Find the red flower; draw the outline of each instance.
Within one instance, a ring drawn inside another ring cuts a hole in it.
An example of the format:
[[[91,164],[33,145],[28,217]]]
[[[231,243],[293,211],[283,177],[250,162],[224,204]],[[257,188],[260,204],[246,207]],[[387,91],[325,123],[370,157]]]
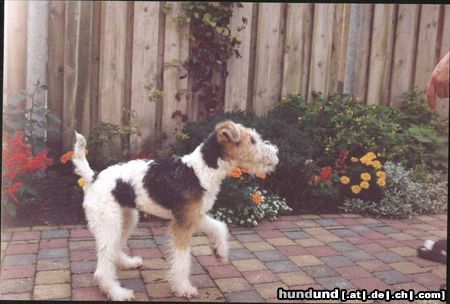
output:
[[[4,194],[16,202],[14,203],[18,203],[18,200],[16,195],[18,191],[19,191],[23,184],[22,182],[15,182],[14,184],[6,186],[4,189]]]
[[[349,151],[347,150],[341,150],[339,154],[339,159],[345,160],[345,158],[346,160],[349,154]]]
[[[319,175],[319,180],[322,181],[327,181],[330,177],[332,173],[332,168],[329,166],[323,167]]]

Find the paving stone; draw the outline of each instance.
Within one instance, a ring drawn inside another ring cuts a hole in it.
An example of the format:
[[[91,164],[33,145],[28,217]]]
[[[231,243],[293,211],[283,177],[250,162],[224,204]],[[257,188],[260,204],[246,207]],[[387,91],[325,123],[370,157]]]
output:
[[[384,234],[399,233],[399,230],[388,226],[380,226],[378,227],[374,227],[373,230]]]
[[[226,292],[231,292],[248,291],[252,289],[251,285],[244,279],[242,278],[226,278],[224,279],[219,279],[215,280],[216,283],[220,290],[225,293]]]
[[[291,287],[291,286],[307,284],[312,284],[314,283],[314,279],[312,278],[307,274],[301,271],[295,271],[297,272],[292,272],[278,273],[277,275],[284,284]]]
[[[343,277],[348,280],[360,278],[360,279],[364,278],[368,278],[372,277],[371,273],[370,273],[361,267],[359,266],[349,266],[347,267],[340,267],[333,269],[336,271]]]
[[[159,269],[161,270],[149,270],[141,271],[141,274],[143,279],[145,283],[153,283],[165,281],[167,276],[167,270],[163,269]]]
[[[299,256],[292,256],[288,258],[293,261],[296,264],[301,267],[308,266],[321,265],[324,263],[316,257],[312,255],[301,255]]]
[[[203,267],[197,261],[193,260],[191,266],[191,274],[202,274],[206,273]]]
[[[301,239],[295,240],[296,243],[303,247],[309,247],[320,246],[324,245],[324,243],[316,239],[312,238],[308,239]]]
[[[311,247],[307,249],[311,254],[316,256],[319,257],[326,256],[330,256],[337,255],[338,253],[338,252],[331,248],[327,246],[319,246],[317,247]]]
[[[93,236],[91,232],[87,229],[71,229],[70,232],[70,237],[73,238],[93,238]]]
[[[340,219],[336,219],[337,222],[343,225],[348,226],[357,225],[361,224],[355,219],[351,218],[342,218]]]
[[[325,243],[335,242],[342,241],[343,241],[343,239],[330,233],[326,233],[328,234],[319,234],[314,236],[316,239]]]
[[[442,278],[437,275],[430,272],[426,273],[420,273],[412,274],[410,277],[416,282],[428,288],[435,286],[438,282],[442,281]]]
[[[35,270],[35,266],[33,265],[18,265],[20,266],[15,266],[3,267],[0,273],[1,275],[1,280],[13,279],[26,278],[33,278],[34,276]]]
[[[70,263],[68,259],[54,259],[50,260],[38,260],[37,265],[37,271],[53,270],[64,269],[69,269],[70,265]]]
[[[209,274],[213,279],[222,278],[238,277],[241,275],[238,271],[233,265],[229,264],[228,265],[212,266],[210,266],[206,267],[207,271]]]
[[[309,254],[309,251],[302,247],[298,245],[292,245],[290,246],[281,246],[277,248],[280,252],[286,256],[296,256],[300,255]]]
[[[275,238],[284,237],[284,234],[281,232],[277,230],[259,230],[258,229],[257,234],[266,239]]]
[[[238,241],[236,240],[230,240],[232,241],[228,241],[229,250],[230,249],[240,249],[245,247]]]
[[[277,289],[279,288],[288,289],[288,286],[283,283],[279,282],[275,282],[277,283],[272,283],[256,284],[253,286],[258,293],[265,299],[273,298],[277,296]]]
[[[353,251],[348,251],[342,252],[342,255],[353,261],[369,260],[374,259],[374,257],[364,251],[358,249]]]
[[[18,293],[14,294],[0,294],[0,300],[7,300],[11,301],[16,300],[31,300],[31,293]]]
[[[2,242],[9,241],[11,240],[12,234],[11,232],[1,232],[0,234],[0,238]]]
[[[126,288],[131,289],[135,292],[140,293],[145,292],[145,286],[142,280],[137,278],[132,278],[134,279],[122,279],[121,282],[122,283],[121,285]]]
[[[327,257],[321,257],[320,260],[329,266],[335,268],[333,267],[338,267],[353,266],[354,264],[354,262],[344,256],[329,256]]]
[[[71,251],[70,254],[70,260],[73,261],[82,261],[95,260],[97,259],[97,255],[95,250],[86,250],[82,251]]]
[[[24,231],[20,232],[14,232],[12,236],[11,241],[28,240],[32,240],[39,239],[40,235],[40,232],[38,231]]]
[[[213,254],[213,252],[209,245],[202,245],[198,246],[195,246],[191,247],[192,251],[192,253],[194,256],[211,255]]]
[[[296,264],[290,261],[286,260],[287,261],[278,261],[266,262],[265,265],[274,273],[286,272],[290,272],[299,271],[300,269]]]
[[[420,267],[415,264],[411,262],[399,262],[395,263],[390,263],[389,266],[395,270],[399,271],[401,273],[406,274],[410,274],[426,272],[427,270],[424,268]]]
[[[143,264],[142,268],[145,269],[167,269],[168,267],[167,261],[162,258],[156,258],[154,259],[143,259]]]
[[[96,268],[96,261],[79,261],[75,262],[71,262],[71,272],[74,273],[85,273],[94,272]]]
[[[67,239],[41,239],[39,246],[40,249],[59,248],[67,248],[69,245]]]
[[[94,250],[96,249],[95,245],[95,241],[92,240],[88,241],[81,241],[77,239],[71,239],[70,244],[69,242],[69,247],[71,251],[84,250]]]
[[[52,259],[65,258],[69,257],[69,252],[68,248],[50,248],[48,249],[40,249],[38,253],[38,259]]]
[[[359,234],[349,229],[334,229],[336,230],[332,230],[332,233],[338,236],[343,237],[358,236]]]
[[[131,279],[138,278],[140,277],[140,273],[139,270],[135,269],[127,270],[120,270],[119,268],[118,274],[118,278],[121,279]]]
[[[373,255],[377,258],[386,263],[400,262],[405,261],[404,257],[402,257],[402,256],[392,252],[380,252],[378,253],[374,253]]]
[[[130,250],[133,256],[139,256],[143,258],[149,259],[154,258],[162,258],[163,256],[163,254],[159,248],[135,248]]]
[[[288,260],[286,259],[289,259],[284,255],[278,251],[274,250],[270,251],[266,251],[256,252],[255,254],[258,259],[263,262]]]
[[[8,247],[6,251],[6,255],[23,254],[36,253],[38,249],[39,245],[40,244],[23,244],[11,242]]]
[[[388,266],[389,265],[378,260],[370,260],[368,261],[358,261],[356,264],[369,271],[370,272],[379,271],[388,270],[392,269]]]
[[[317,265],[315,266],[310,266],[302,267],[301,270],[303,271],[313,278],[317,278],[328,277],[336,276],[337,274],[334,270],[329,267],[325,265]]]
[[[53,271],[43,271],[37,272],[36,277],[35,284],[42,285],[50,284],[63,283],[70,283],[70,272],[67,270],[55,270]]]
[[[248,302],[255,303],[264,301],[264,300],[257,292],[253,291],[245,291],[241,292],[235,292],[225,293],[224,295],[227,300],[231,302]]]
[[[384,290],[389,288],[389,286],[384,283],[384,282],[377,278],[371,277],[372,278],[359,279],[361,278],[349,280],[358,288],[367,290],[370,292],[376,289],[379,290]]]
[[[307,239],[311,238],[311,235],[302,231],[286,231],[288,232],[283,232],[286,237],[292,240]]]
[[[411,248],[407,246],[402,246],[398,247],[390,248],[389,250],[395,253],[405,257],[406,256],[415,256],[417,253],[416,249]]]
[[[268,268],[260,261],[256,259],[249,259],[247,260],[236,260],[231,263],[235,266],[237,270],[241,272],[248,271],[263,270]]]
[[[386,249],[380,245],[375,243],[370,243],[372,244],[358,244],[357,247],[366,252],[370,253],[374,253],[386,251]]]
[[[211,278],[206,274],[200,274],[196,275],[191,275],[190,277],[192,284],[198,288],[204,288],[215,287],[215,284]]]
[[[264,240],[257,234],[253,234],[253,233],[251,234],[244,234],[236,235],[235,238],[241,242],[259,242]]]
[[[331,219],[316,219],[315,222],[317,222],[320,226],[324,227],[331,226],[339,225],[339,222],[336,221]]]
[[[10,227],[6,228],[2,228],[3,231],[6,232],[16,232],[29,231],[31,230],[30,227]]]
[[[169,297],[174,296],[174,294],[170,288],[169,284],[167,282],[163,282],[161,283],[150,283],[145,285],[147,293],[148,294],[150,298],[156,298]]]
[[[98,287],[87,287],[83,288],[76,288],[72,290],[72,300],[77,301],[106,301],[108,300],[106,296],[102,293]]]
[[[314,227],[312,228],[307,228],[303,229],[305,232],[315,237],[318,235],[323,234],[329,234],[331,233],[327,230],[321,227]]]
[[[78,288],[91,287],[98,286],[98,284],[91,273],[85,274],[87,273],[82,273],[84,274],[73,274],[71,280],[71,284],[72,288]]]
[[[69,231],[66,229],[61,229],[63,230],[58,230],[42,231],[41,233],[41,237],[42,239],[63,238],[68,238],[69,236]]]
[[[334,242],[327,244],[327,245],[340,252],[345,251],[353,250],[357,250],[358,248],[354,245],[350,243],[344,242]]]
[[[206,236],[196,236],[191,239],[191,244],[192,246],[201,245],[209,245],[210,241],[209,240]],[[154,243],[155,245],[156,247],[156,243]]]
[[[36,262],[36,255],[34,254],[20,254],[18,255],[10,255],[5,257],[3,261],[3,266],[13,266],[24,265],[35,264]]]
[[[334,277],[318,278],[316,279],[318,283],[324,287],[325,289],[332,290],[335,288],[346,289],[354,288],[355,287],[352,283],[345,279],[341,277],[337,276],[338,277]]]
[[[255,255],[247,249],[234,249],[229,251],[229,260],[233,261],[235,260],[239,260],[250,259],[255,258]],[[256,252],[257,257],[259,253],[262,253],[260,252]]]
[[[199,297],[194,300],[195,301],[201,302],[205,301],[208,302],[219,301],[223,302],[225,299],[221,291],[217,288],[200,288],[198,289]],[[175,301],[179,301],[179,298],[176,298]]]
[[[282,246],[295,245],[296,243],[288,238],[284,237],[278,237],[280,238],[275,238],[267,239],[267,242],[274,246]]]
[[[373,230],[369,228],[368,227],[363,225],[356,224],[348,227],[349,229],[358,233],[362,234],[366,232]]]
[[[308,228],[315,227],[319,227],[320,225],[312,220],[308,220],[304,219],[306,220],[295,221],[295,224],[301,228]]]
[[[31,278],[24,278],[22,279],[17,279],[1,280],[0,283],[0,294],[17,293],[33,292],[33,279]]]
[[[253,284],[262,283],[266,283],[279,281],[279,278],[270,271],[268,270],[258,270],[254,271],[244,272],[243,274],[249,283]]]
[[[395,270],[388,270],[390,271],[386,271],[374,272],[373,275],[385,282],[385,283],[390,285],[393,284],[404,283],[412,281],[412,279],[411,279],[399,272]]]
[[[130,249],[139,248],[156,248],[157,246],[157,245],[154,240],[150,239],[135,239],[131,240],[128,240],[128,245]]]
[[[222,263],[214,256],[210,255],[206,255],[204,256],[197,256],[196,258],[199,262],[201,265],[206,266],[211,266],[222,265]]]
[[[253,252],[263,251],[274,250],[275,248],[271,245],[268,243],[264,241],[260,241],[262,242],[255,242],[243,243],[244,246],[249,250]]]
[[[370,244],[374,241],[361,236],[353,236],[351,237],[344,237],[344,239],[345,241],[355,245],[364,244]]]

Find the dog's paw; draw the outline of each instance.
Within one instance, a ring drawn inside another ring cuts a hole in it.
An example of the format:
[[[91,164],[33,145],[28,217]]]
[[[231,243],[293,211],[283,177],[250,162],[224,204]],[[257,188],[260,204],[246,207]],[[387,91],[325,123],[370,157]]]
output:
[[[133,290],[124,288],[121,287],[120,289],[117,289],[110,295],[110,299],[114,301],[132,301],[135,299],[134,292]]]
[[[190,298],[197,297],[198,295],[198,289],[190,284],[182,287],[178,287],[174,289],[174,292],[177,297],[183,297]]]

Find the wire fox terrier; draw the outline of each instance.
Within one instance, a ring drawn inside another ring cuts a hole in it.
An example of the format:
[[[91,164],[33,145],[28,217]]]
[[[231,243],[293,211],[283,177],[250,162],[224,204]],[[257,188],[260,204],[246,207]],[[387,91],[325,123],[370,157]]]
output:
[[[127,246],[127,239],[138,224],[138,210],[163,218],[172,220],[169,228],[170,236],[168,281],[176,296],[190,298],[198,295],[197,289],[191,283],[189,277],[191,263],[190,250],[190,243],[193,232],[198,231],[203,232],[207,235],[214,253],[219,260],[228,261],[228,230],[225,224],[210,217],[207,213],[213,206],[223,180],[232,168],[237,166],[248,168],[251,173],[271,173],[278,163],[278,148],[267,141],[263,141],[256,131],[230,121],[225,121],[218,124],[213,132],[193,152],[182,157],[163,158],[152,160],[135,160],[111,166],[97,174],[91,169],[85,157],[86,139],[77,132],[73,160],[75,172],[85,180],[83,205],[88,223],[88,227],[95,237],[98,262],[94,275],[101,289],[112,300],[134,300],[134,291],[121,287],[117,277],[116,265],[125,270],[142,266],[142,257],[127,255],[122,249]]]

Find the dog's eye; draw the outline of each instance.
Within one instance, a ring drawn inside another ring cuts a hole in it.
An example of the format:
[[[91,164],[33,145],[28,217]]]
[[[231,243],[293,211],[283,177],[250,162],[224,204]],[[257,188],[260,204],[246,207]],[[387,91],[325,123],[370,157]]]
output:
[[[253,145],[254,144],[256,143],[255,139],[251,136],[250,137],[250,141]]]

